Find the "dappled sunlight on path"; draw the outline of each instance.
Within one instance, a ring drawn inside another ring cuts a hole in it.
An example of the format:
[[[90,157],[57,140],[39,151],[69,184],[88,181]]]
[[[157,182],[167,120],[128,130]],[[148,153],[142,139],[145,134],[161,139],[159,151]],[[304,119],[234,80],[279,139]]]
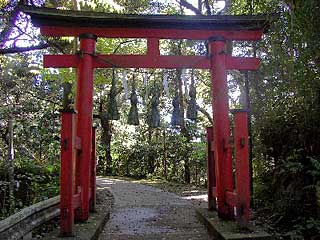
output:
[[[183,199],[192,200],[197,200],[205,202],[209,201],[208,200],[208,198],[206,194],[204,195],[194,195],[182,197]]]
[[[199,198],[199,195],[180,197],[175,194],[164,191],[160,189],[123,180],[107,178],[98,178],[97,183],[98,186],[108,188],[114,196],[115,202],[110,218],[100,237],[100,240],[109,239],[119,240],[144,239],[178,239],[203,240],[212,238],[207,232],[206,228],[198,221],[193,205],[188,201],[189,197]]]

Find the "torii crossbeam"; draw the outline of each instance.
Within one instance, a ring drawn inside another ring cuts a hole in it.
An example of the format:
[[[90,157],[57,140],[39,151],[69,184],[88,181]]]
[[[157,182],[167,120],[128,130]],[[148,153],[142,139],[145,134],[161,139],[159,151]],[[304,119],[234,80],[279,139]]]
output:
[[[228,97],[227,75],[226,71],[230,69],[247,70],[258,70],[260,61],[256,58],[246,58],[229,56],[226,52],[226,41],[240,40],[253,41],[260,40],[264,30],[269,26],[264,16],[186,16],[152,15],[128,15],[70,11],[25,6],[21,10],[30,15],[34,25],[40,27],[41,33],[46,36],[72,36],[80,38],[80,50],[78,55],[44,55],[44,66],[60,68],[71,67],[77,68],[77,92],[75,113],[62,113],[61,162],[61,232],[64,236],[72,234],[75,209],[77,219],[84,221],[89,217],[90,202],[94,207],[95,191],[95,133],[92,128],[93,90],[94,68],[188,68],[209,69],[211,73],[212,87],[214,126],[207,129],[208,149],[208,189],[209,209],[216,208],[220,217],[236,218],[243,222],[248,222],[250,213],[250,184],[249,173],[247,116],[245,111],[235,111],[235,129],[233,142],[231,142]],[[142,38],[147,39],[147,53],[143,55],[124,55],[102,54],[96,53],[95,48],[96,40],[101,37],[108,38]],[[159,39],[180,39],[207,40],[209,47],[209,56],[165,56],[160,54],[159,45]],[[232,151],[234,147],[236,155],[236,184],[233,183]],[[237,211],[234,215],[234,207]]]

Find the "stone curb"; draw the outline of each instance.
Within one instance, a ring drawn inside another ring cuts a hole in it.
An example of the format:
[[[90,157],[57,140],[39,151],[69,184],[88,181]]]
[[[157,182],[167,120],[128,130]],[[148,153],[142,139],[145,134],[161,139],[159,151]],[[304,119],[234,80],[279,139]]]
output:
[[[26,236],[30,236],[33,229],[42,224],[60,215],[60,211],[59,206],[60,200],[60,196],[56,196],[56,197],[48,199],[25,208],[13,215],[1,221],[0,222],[0,238],[3,240],[26,239]]]
[[[110,213],[112,209],[114,198],[109,190],[107,190],[108,194],[106,196],[106,189],[98,184],[97,185],[97,198],[96,211],[90,213],[88,220],[84,222],[76,222],[74,226],[74,236],[66,237],[65,235],[64,237],[60,236],[60,229],[59,227],[50,232],[45,235],[42,239],[47,240],[96,240],[98,239],[106,224],[110,218]],[[112,199],[110,201],[106,200],[108,198]]]
[[[43,239],[46,240],[59,240],[57,239],[66,240],[97,240],[105,225],[109,219],[110,217],[110,210],[106,211],[107,207],[107,206],[103,205],[97,206],[97,211],[93,213],[90,213],[89,219],[85,222],[80,222],[75,224],[74,227],[74,236],[68,237],[63,237],[59,235],[59,228],[47,234]]]
[[[250,232],[242,232],[236,231],[239,227],[236,222],[232,221],[224,221],[219,219],[216,214],[208,211],[207,209],[197,208],[196,212],[199,219],[207,228],[210,233],[217,239],[222,240],[272,240],[274,239],[271,235],[260,229],[256,227],[250,226]]]

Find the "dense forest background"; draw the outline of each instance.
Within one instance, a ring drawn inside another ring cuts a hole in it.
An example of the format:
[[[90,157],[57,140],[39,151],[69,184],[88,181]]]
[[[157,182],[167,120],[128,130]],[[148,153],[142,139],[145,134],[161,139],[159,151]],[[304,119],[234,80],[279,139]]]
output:
[[[258,72],[230,71],[228,76],[230,107],[250,109],[253,177],[253,204],[257,217],[269,225],[269,229],[279,232],[281,236],[293,239],[307,239],[320,233],[319,206],[320,153],[320,41],[320,2],[316,0],[227,0],[223,1],[209,0],[161,0],[75,0],[71,1],[45,0],[12,1],[0,0],[1,11],[0,28],[0,217],[4,218],[28,205],[59,194],[60,108],[73,106],[75,86],[75,69],[48,70],[42,67],[42,55],[50,53],[76,53],[78,48],[77,38],[45,38],[30,22],[30,18],[19,11],[18,4],[25,4],[55,8],[120,13],[151,14],[195,14],[199,15],[230,14],[265,14],[272,24],[261,42],[240,42],[228,43],[228,53],[240,56],[257,56],[263,61]],[[205,128],[212,125],[211,88],[209,72],[197,70],[101,69],[95,71],[95,110],[94,121],[98,129],[98,173],[102,175],[128,176],[138,178],[161,178],[171,181],[206,186],[206,151]],[[146,42],[139,39],[98,39],[96,52],[107,53],[142,53],[146,51]],[[207,45],[205,41],[161,40],[161,54],[207,54]],[[136,94],[138,103],[134,103]]]

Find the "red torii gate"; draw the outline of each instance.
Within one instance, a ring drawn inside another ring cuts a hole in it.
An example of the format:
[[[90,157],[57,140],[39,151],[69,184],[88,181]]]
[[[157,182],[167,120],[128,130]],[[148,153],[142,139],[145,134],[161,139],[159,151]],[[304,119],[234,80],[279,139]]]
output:
[[[217,209],[219,217],[236,218],[241,222],[248,223],[250,215],[250,184],[249,169],[247,115],[246,111],[234,111],[234,138],[231,140],[228,97],[227,75],[226,71],[230,69],[247,70],[257,70],[259,66],[259,59],[253,58],[232,57],[226,54],[226,40],[235,40],[258,41],[268,24],[264,16],[185,16],[151,15],[124,15],[87,12],[80,12],[23,6],[22,11],[30,15],[35,26],[39,26],[42,34],[46,36],[74,36],[80,38],[80,53],[75,55],[44,55],[44,67],[73,67],[78,69],[77,80],[76,108],[74,112],[62,112],[61,150],[61,235],[72,235],[74,219],[84,221],[88,219],[90,210],[95,210],[95,132],[92,128],[93,90],[93,77],[95,68],[186,68],[211,69],[214,124],[214,128],[207,128],[208,156],[208,209]],[[115,38],[147,38],[147,55],[104,55],[95,53],[95,45],[98,37]],[[207,40],[209,47],[209,56],[168,56],[160,55],[159,44],[159,39],[180,39]],[[236,170],[235,187],[233,183],[232,149],[235,149]]]

